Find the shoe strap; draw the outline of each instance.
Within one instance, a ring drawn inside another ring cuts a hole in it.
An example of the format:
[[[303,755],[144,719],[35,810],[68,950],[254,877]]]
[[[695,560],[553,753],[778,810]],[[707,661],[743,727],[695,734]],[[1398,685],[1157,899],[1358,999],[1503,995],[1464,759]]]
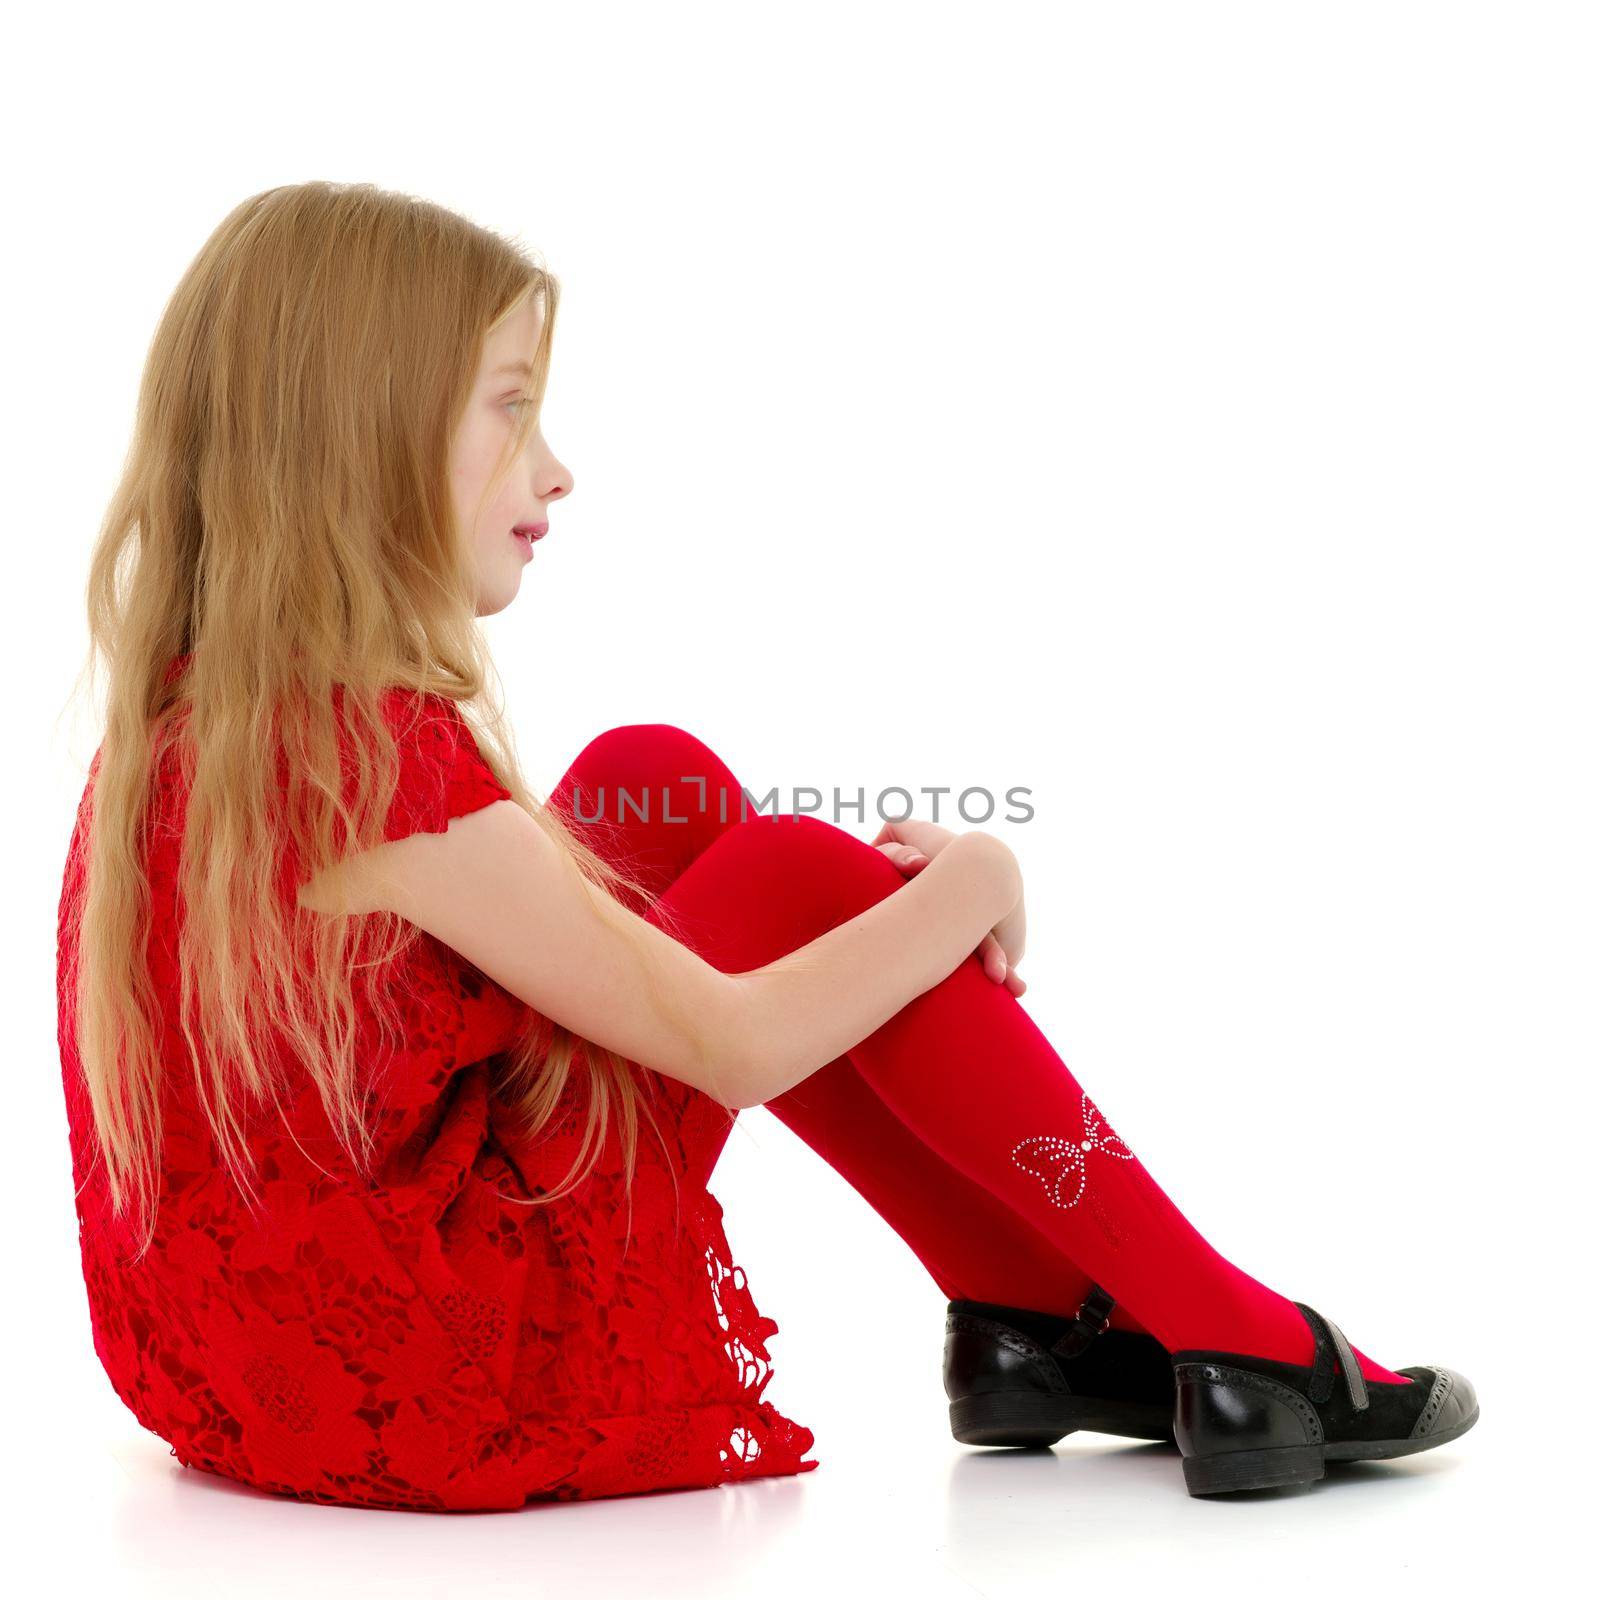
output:
[[[1089,1294],[1080,1305],[1063,1333],[1051,1348],[1051,1354],[1068,1359],[1080,1355],[1109,1324],[1110,1313],[1115,1304],[1113,1297],[1098,1285],[1093,1285]]]
[[[1325,1403],[1333,1393],[1336,1362],[1344,1377],[1352,1408],[1359,1413],[1370,1406],[1367,1386],[1352,1346],[1339,1327],[1309,1306],[1299,1302],[1293,1302],[1313,1331],[1316,1353],[1307,1395],[1316,1404]]]

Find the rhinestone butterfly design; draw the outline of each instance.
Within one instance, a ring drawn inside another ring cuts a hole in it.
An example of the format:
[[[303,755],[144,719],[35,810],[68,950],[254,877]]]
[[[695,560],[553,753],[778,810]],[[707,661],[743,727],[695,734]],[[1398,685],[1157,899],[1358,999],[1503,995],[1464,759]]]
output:
[[[1016,1165],[1038,1178],[1053,1204],[1066,1210],[1078,1205],[1086,1190],[1089,1153],[1097,1151],[1120,1160],[1134,1160],[1132,1152],[1108,1124],[1085,1092],[1082,1100],[1083,1136],[1077,1141],[1043,1133],[1022,1140],[1011,1150],[1011,1158]]]

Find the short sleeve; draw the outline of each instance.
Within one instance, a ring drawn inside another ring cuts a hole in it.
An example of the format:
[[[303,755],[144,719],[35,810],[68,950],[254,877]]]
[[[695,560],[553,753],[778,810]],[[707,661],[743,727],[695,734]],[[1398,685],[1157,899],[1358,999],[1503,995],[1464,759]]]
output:
[[[443,833],[451,820],[513,796],[489,767],[456,704],[449,697],[394,690],[382,696],[382,710],[395,738],[398,764],[395,796],[385,819],[384,839],[389,842],[420,832]]]

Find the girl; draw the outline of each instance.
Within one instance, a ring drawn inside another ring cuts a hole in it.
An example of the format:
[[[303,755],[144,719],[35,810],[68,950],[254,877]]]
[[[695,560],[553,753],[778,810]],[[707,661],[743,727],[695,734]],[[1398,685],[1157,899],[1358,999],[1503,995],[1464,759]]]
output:
[[[1332,1459],[1403,1454],[1454,1439],[1477,1419],[1472,1386],[1444,1367],[1385,1368],[1312,1309],[1272,1291],[1217,1254],[1182,1216],[1019,1006],[1025,917],[1017,860],[998,837],[913,821],[887,826],[871,846],[816,818],[751,814],[739,779],[692,735],[662,724],[616,728],[594,739],[543,803],[520,779],[474,620],[507,607],[572,481],[539,430],[559,284],[519,248],[443,209],[367,186],[308,183],[252,196],[223,221],[184,276],[159,325],[141,386],[134,444],[92,560],[91,645],[110,661],[106,731],[91,764],[66,863],[58,929],[60,1043],[95,1348],[119,1396],[186,1464],[309,1501],[447,1510],[636,1493],[810,1470],[813,1435],[763,1398],[774,1321],[759,1314],[706,1184],[739,1108],[765,1104],[848,1178],[907,1241],[949,1300],[944,1374],[954,1436],[972,1443],[1050,1444],[1077,1426],[1177,1441],[1191,1493],[1309,1481]]]

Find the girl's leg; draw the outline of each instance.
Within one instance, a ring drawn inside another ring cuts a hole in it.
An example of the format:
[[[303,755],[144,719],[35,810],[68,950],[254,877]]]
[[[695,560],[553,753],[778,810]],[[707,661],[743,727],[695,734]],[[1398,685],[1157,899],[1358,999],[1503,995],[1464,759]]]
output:
[[[1074,1313],[1090,1290],[1090,1280],[1069,1258],[1001,1201],[932,1151],[886,1107],[848,1058],[841,1057],[767,1105],[773,1114],[845,1177],[912,1250],[946,1298],[985,1300],[1064,1315]],[[641,914],[722,834],[741,820],[743,791],[729,768],[701,740],[667,723],[615,727],[591,740],[565,773],[548,800],[600,855],[642,880],[645,893],[628,898]],[[1133,1314],[1120,1305],[1112,1312],[1112,1325],[1138,1330]]]
[[[1293,1303],[1225,1260],[1188,1222],[1081,1087],[1014,996],[986,976],[975,954],[854,1047],[848,1056],[877,1095],[920,1141],[1040,1232],[1127,1307],[1166,1347],[1219,1349],[1305,1365],[1313,1358],[1313,1334]],[[907,881],[878,850],[817,818],[755,816],[724,831],[668,889],[661,903],[695,930],[696,948],[723,971],[744,971],[766,964],[866,910]],[[902,1193],[905,1224],[936,1239],[962,1224],[936,1186]],[[1370,1381],[1400,1383],[1406,1380],[1357,1351],[1363,1373]]]
[[[642,890],[621,897],[641,914],[713,840],[742,817],[745,801],[738,780],[714,752],[692,735],[670,724],[633,724],[612,728],[589,741],[548,796],[548,803],[597,854],[637,878]]]
[[[1094,1286],[1084,1272],[1014,1210],[932,1150],[887,1107],[847,1055],[837,1059],[764,1105],[846,1179],[914,1252],[947,1299],[972,1299],[1071,1316]],[[1130,1331],[1144,1331],[1132,1313],[1119,1303],[1111,1312],[1110,1325]]]

